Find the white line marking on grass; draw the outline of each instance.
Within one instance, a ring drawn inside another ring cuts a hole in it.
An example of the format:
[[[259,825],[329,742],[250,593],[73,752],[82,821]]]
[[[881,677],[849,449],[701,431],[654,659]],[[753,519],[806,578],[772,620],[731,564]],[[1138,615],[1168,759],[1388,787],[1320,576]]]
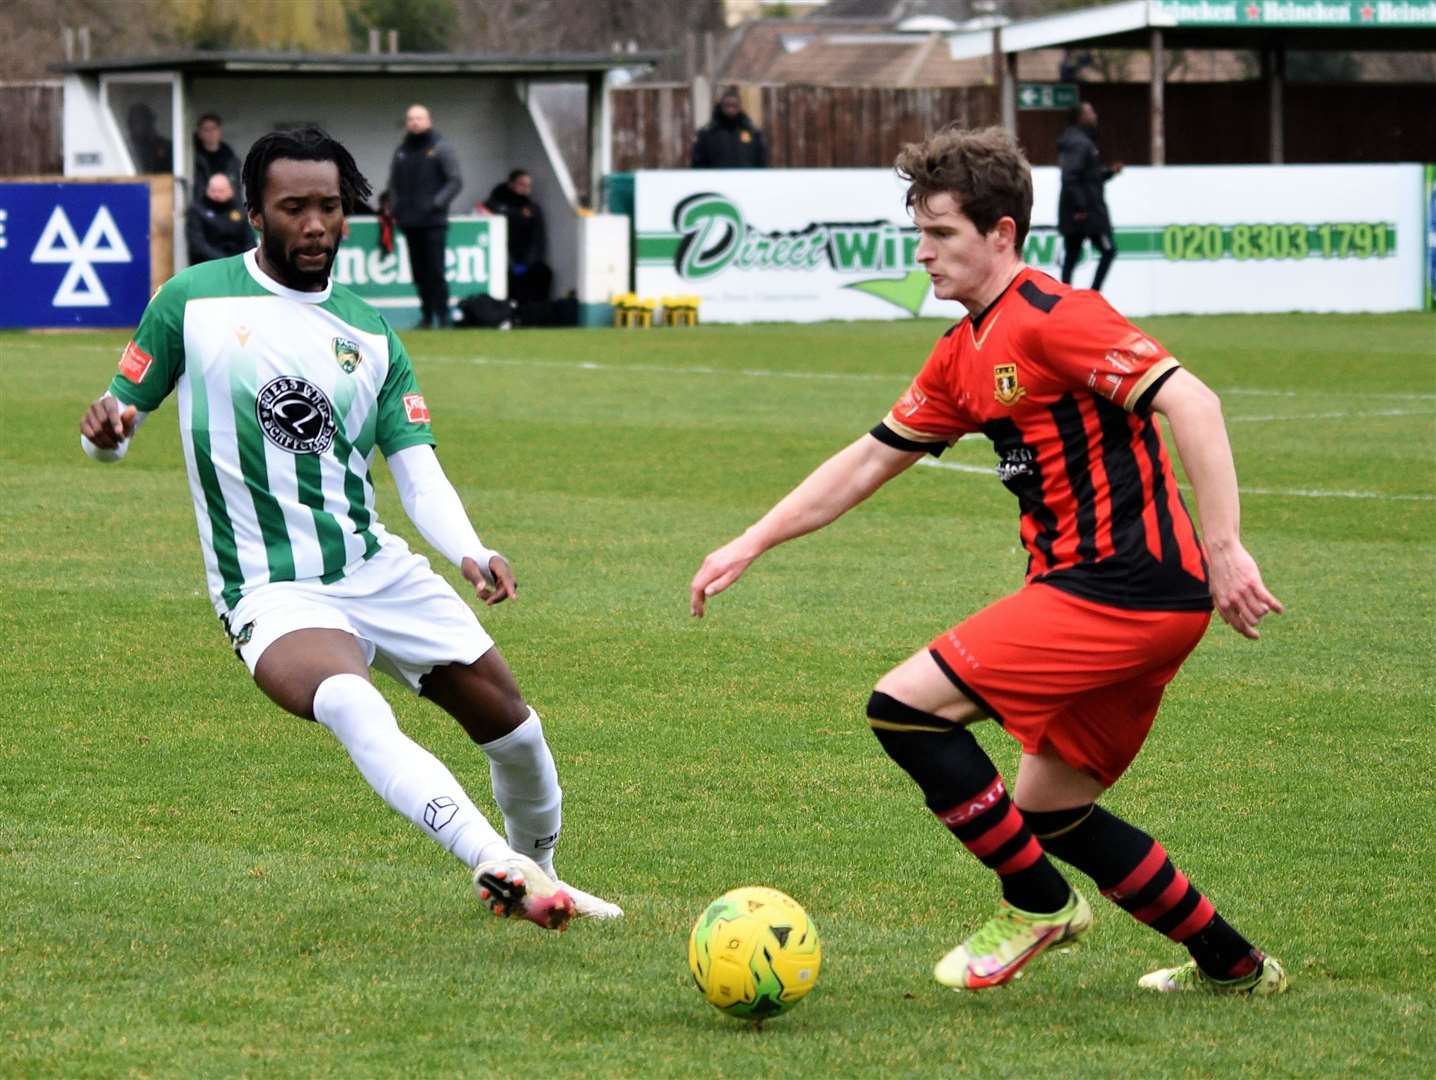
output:
[[[1320,419],[1341,419],[1387,417],[1432,416],[1436,414],[1428,410],[1391,409],[1370,411],[1337,411],[1320,413],[1288,414],[1283,415],[1273,414],[1249,416],[1229,416],[1225,419],[1230,423],[1249,422],[1300,421]]]
[[[762,369],[729,369],[695,365],[691,366],[629,365],[608,364],[589,361],[562,361],[517,359],[477,356],[469,360],[476,365],[525,367],[603,371],[627,374],[645,374],[708,375],[828,381],[910,381],[911,373],[860,373],[768,370]]]
[[[1436,494],[1407,494],[1352,490],[1288,489],[1253,487],[1242,487],[1238,490],[1244,495],[1313,498],[1337,498],[1370,499],[1386,501],[1436,501]],[[980,466],[954,462],[944,462],[928,458],[919,461],[920,465],[976,475],[995,477],[995,466]],[[1191,490],[1187,485],[1183,485],[1185,490]]]
[[[1410,391],[1400,392],[1313,390],[1309,389],[1297,390],[1285,390],[1251,387],[1228,387],[1226,388],[1213,388],[1218,394],[1226,396],[1236,395],[1291,398],[1324,397],[1391,399],[1406,400],[1436,400],[1436,393],[1427,393]]]

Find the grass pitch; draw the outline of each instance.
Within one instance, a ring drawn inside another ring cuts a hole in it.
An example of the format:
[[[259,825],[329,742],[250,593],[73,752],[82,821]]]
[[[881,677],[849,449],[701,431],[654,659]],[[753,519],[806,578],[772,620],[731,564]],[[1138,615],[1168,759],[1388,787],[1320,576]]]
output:
[[[1042,962],[1010,989],[960,997],[931,982],[930,965],[989,913],[997,892],[989,875],[940,828],[867,732],[861,708],[876,677],[951,623],[1021,582],[1015,502],[994,479],[987,444],[962,442],[936,467],[917,467],[827,531],[770,553],[698,623],[687,615],[686,584],[704,553],[746,526],[820,460],[881,418],[944,327],[930,322],[677,330],[411,334],[407,338],[434,415],[441,456],[484,537],[514,560],[521,598],[483,615],[549,730],[567,796],[560,871],[627,908],[627,920],[551,935],[482,914],[458,865],[380,803],[325,731],[285,716],[261,697],[227,647],[207,600],[171,404],[149,421],[126,463],[104,468],[80,454],[77,419],[112,373],[124,334],[0,335],[0,701],[0,1075],[34,1077],[552,1076],[556,1077],[1414,1075],[1436,1074],[1433,744],[1433,538],[1436,534],[1436,357],[1432,319],[1418,316],[1146,319],[1144,325],[1224,396],[1244,489],[1244,537],[1288,611],[1251,644],[1217,623],[1172,688],[1147,748],[1107,803],[1151,831],[1232,922],[1289,964],[1292,993],[1261,1003],[1146,996],[1136,977],[1185,954],[1103,901],[1090,945]],[[709,900],[734,885],[763,883],[791,892],[817,920],[826,950],[819,988],[793,1012],[755,1031],[710,1010],[691,987],[684,956],[687,928]],[[441,713],[380,678],[406,729],[437,752],[490,810],[485,759]],[[416,541],[381,466],[380,512],[391,528]],[[1015,763],[1012,743],[989,723],[978,734],[1004,770]]]

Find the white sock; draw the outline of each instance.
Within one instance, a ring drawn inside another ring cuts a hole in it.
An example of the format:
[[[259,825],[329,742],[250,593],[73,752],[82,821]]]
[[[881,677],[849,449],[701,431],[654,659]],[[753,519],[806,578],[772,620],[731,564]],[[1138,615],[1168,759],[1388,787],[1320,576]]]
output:
[[[562,794],[552,754],[546,742],[538,715],[530,708],[527,719],[507,735],[480,745],[489,758],[493,794],[503,814],[509,844],[516,852],[529,856],[547,871],[552,871],[553,852],[561,829]]]
[[[314,716],[340,740],[365,779],[390,807],[413,822],[423,832],[472,868],[482,861],[511,854],[508,846],[485,818],[446,767],[435,756],[402,733],[386,700],[368,680],[356,674],[339,674],[324,680],[316,690],[313,706]]]

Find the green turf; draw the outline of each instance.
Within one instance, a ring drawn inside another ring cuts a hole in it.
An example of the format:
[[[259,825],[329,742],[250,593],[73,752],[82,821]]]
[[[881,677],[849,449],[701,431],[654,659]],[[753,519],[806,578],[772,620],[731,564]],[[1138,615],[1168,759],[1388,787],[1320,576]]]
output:
[[[408,337],[433,414],[442,458],[486,539],[514,559],[521,600],[483,615],[549,730],[566,790],[563,874],[624,904],[628,919],[552,935],[481,914],[459,867],[378,801],[327,734],[269,706],[227,649],[207,600],[171,404],[152,419],[123,465],[100,467],[78,450],[78,415],[112,373],[123,334],[0,335],[0,912],[0,1075],[32,1077],[580,1076],[584,1077],[1433,1075],[1436,1071],[1433,747],[1433,535],[1436,529],[1436,325],[1429,316],[1157,318],[1144,324],[1223,395],[1244,486],[1245,539],[1290,612],[1253,644],[1217,627],[1175,683],[1146,750],[1108,803],[1151,830],[1232,921],[1289,964],[1292,993],[1259,1003],[1140,995],[1135,978],[1181,951],[1101,900],[1089,946],[1041,963],[1011,989],[958,997],[930,981],[930,965],[987,914],[996,892],[986,872],[943,832],[867,732],[861,709],[874,679],[943,628],[1021,581],[1015,503],[992,477],[919,466],[829,530],[769,554],[698,623],[687,615],[687,583],[704,553],[744,527],[820,460],[880,419],[943,327],[933,322],[676,330],[413,334]],[[685,972],[686,931],[710,899],[738,884],[773,884],[804,902],[824,935],[823,978],[805,1003],[756,1032],[706,1007]],[[406,729],[438,752],[487,807],[486,764],[450,721],[381,679]],[[384,473],[379,506],[391,528],[414,538]],[[1015,761],[1011,743],[988,724],[979,736],[1004,769]],[[990,466],[987,445],[963,442],[943,461]]]

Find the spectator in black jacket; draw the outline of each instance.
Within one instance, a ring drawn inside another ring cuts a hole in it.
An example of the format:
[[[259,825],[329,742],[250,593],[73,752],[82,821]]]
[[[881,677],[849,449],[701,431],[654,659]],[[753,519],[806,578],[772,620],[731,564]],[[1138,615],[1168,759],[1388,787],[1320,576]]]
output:
[[[1084,240],[1090,240],[1100,257],[1091,288],[1099,291],[1116,254],[1111,222],[1104,195],[1104,183],[1122,170],[1122,163],[1116,162],[1109,168],[1103,165],[1098,147],[1097,134],[1098,115],[1090,102],[1082,102],[1071,110],[1069,127],[1060,134],[1057,141],[1061,179],[1057,227],[1065,242],[1061,281],[1071,284],[1074,269],[1081,255]]]
[[[417,103],[408,109],[405,122],[406,134],[392,160],[388,187],[381,200],[392,214],[407,243],[412,274],[421,302],[421,327],[451,325],[448,287],[445,275],[445,259],[449,206],[463,186],[457,156],[452,147],[433,129],[429,109]]]
[[[210,177],[217,174],[224,174],[229,178],[233,193],[239,198],[242,193],[241,175],[242,169],[240,160],[234,151],[223,139],[222,120],[216,113],[206,113],[199,118],[193,138],[193,165],[192,190],[194,201],[204,199]]]
[[[498,184],[480,206],[480,211],[504,216],[507,220],[508,268],[508,296],[514,302],[547,301],[551,291],[552,271],[546,260],[546,229],[542,209],[532,200],[533,178],[525,169],[513,169],[505,182]]]
[[[190,265],[244,253],[255,246],[255,234],[225,172],[217,172],[209,178],[205,191],[187,210],[186,235]]]
[[[737,90],[726,90],[714,108],[710,122],[698,131],[693,144],[691,163],[693,168],[762,168],[768,165],[768,154],[764,136],[742,109]]]

